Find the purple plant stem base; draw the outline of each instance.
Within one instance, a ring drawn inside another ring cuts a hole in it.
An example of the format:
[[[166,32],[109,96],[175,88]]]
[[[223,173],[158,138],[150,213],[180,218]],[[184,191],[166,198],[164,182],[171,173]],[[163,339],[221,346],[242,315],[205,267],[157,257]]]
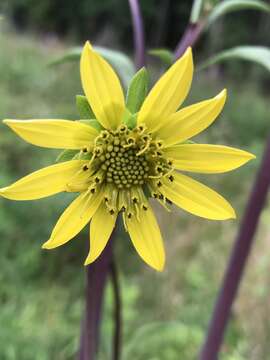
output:
[[[139,4],[137,0],[129,0],[129,4],[131,13],[133,28],[134,39],[135,49],[135,60],[137,69],[139,69],[145,65],[145,47],[144,34],[142,18],[140,9]]]
[[[244,216],[230,259],[224,278],[222,287],[219,294],[209,327],[207,337],[199,358],[201,360],[217,360],[219,351],[221,347],[226,327],[230,317],[231,307],[236,296],[247,260],[249,255],[260,216],[266,201],[267,195],[270,185],[270,137],[269,135],[262,162],[255,181],[253,188]]]
[[[113,234],[105,249],[97,260],[92,264],[87,266],[86,271],[87,278],[86,293],[86,302],[85,319],[83,319],[79,354],[78,355],[78,360],[94,360],[98,349],[99,337],[99,328],[101,317],[102,307],[105,287],[108,275],[109,275],[112,259]]]
[[[193,47],[199,38],[202,32],[203,28],[203,24],[201,23],[193,23],[195,24],[190,23],[187,27],[181,39],[176,48],[175,53],[175,58],[176,60],[181,57],[189,46]]]
[[[112,360],[119,360],[121,356],[121,351],[122,329],[122,305],[119,278],[117,268],[115,261],[114,259],[111,264],[111,275],[112,283],[114,298],[114,332],[113,343],[112,356]]]

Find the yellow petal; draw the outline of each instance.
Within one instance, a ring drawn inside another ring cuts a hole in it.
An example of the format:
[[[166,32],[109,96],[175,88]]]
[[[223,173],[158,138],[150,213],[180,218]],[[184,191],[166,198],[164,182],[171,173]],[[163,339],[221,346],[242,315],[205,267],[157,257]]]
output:
[[[164,150],[166,156],[172,159],[174,167],[179,170],[203,173],[220,173],[230,171],[241,166],[250,160],[256,157],[252,154],[245,151],[230,147],[218,145],[198,144],[182,144],[169,147]]]
[[[234,210],[228,202],[220,195],[211,189],[195,180],[187,176],[175,172],[173,173],[174,181],[172,182],[166,181],[160,188],[164,196],[181,208],[195,215],[205,218],[215,220],[223,220],[237,217],[236,216]]]
[[[166,124],[161,128],[157,131],[157,136],[163,139],[165,146],[169,146],[178,143],[182,142],[196,135],[202,131],[209,126],[215,120],[222,110],[226,100],[226,91],[225,89],[215,97],[211,99],[200,102],[182,109],[166,119]]]
[[[97,130],[90,126],[77,121],[61,120],[56,120],[52,119],[48,120],[42,120],[4,120],[3,122],[9,126],[16,134],[26,141],[32,144],[43,147],[62,149],[80,149],[92,143],[98,134]]]
[[[93,217],[91,221],[90,228],[90,250],[87,258],[85,262],[85,266],[89,264],[96,260],[104,249],[109,239],[115,225],[117,216],[118,213],[110,214],[104,202],[102,202]]]
[[[90,220],[98,208],[103,198],[103,191],[101,190],[93,194],[90,199],[88,192],[81,193],[66,209],[60,217],[53,230],[50,238],[42,247],[46,249],[51,249],[59,246],[64,244],[70,240],[78,234],[85,226]]]
[[[154,86],[146,98],[138,115],[137,123],[145,123],[149,131],[152,131],[163,125],[164,120],[178,109],[188,94],[192,80],[193,72],[193,64],[191,48],[188,48],[184,55],[178,60],[170,68],[159,80]]]
[[[24,177],[7,187],[0,189],[0,195],[6,198],[13,200],[32,200],[46,197],[67,190],[67,185],[70,180],[74,175],[74,174],[78,173],[87,162],[83,160],[72,160],[50,166],[49,166],[34,172]]]
[[[86,96],[95,114],[97,119],[105,128],[110,129],[110,128],[115,129],[121,122],[125,107],[125,101],[121,85],[118,77],[110,65],[97,53],[93,50],[89,42],[87,42],[84,47],[81,58],[80,67],[82,85]]]
[[[126,218],[126,225],[133,244],[138,253],[145,262],[152,267],[158,271],[162,271],[164,267],[165,259],[165,255],[161,233],[154,214],[149,204],[147,211],[142,209],[141,209],[139,213],[139,220],[134,216],[130,219]]]

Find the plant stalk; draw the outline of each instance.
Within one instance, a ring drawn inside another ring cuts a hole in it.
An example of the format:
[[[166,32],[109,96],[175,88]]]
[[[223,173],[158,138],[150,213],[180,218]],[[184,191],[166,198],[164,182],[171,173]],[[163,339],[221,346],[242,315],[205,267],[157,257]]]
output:
[[[226,327],[230,317],[231,309],[234,299],[235,299],[252,246],[254,240],[254,236],[257,228],[260,216],[265,204],[270,185],[270,135],[269,135],[261,165],[257,175],[239,231],[238,235],[235,242],[224,278],[223,283],[213,313],[205,343],[202,349],[199,360],[217,360],[219,351],[221,347]]]
[[[145,65],[145,41],[143,25],[142,17],[138,0],[129,0],[129,4],[131,13],[133,27],[133,31],[135,50],[135,60],[137,69],[139,69]]]
[[[80,348],[78,356],[78,360],[95,360],[98,349],[99,339],[99,334],[103,302],[104,292],[112,261],[112,256],[113,234],[106,247],[98,259],[94,263],[87,266],[86,271],[86,276],[87,280],[86,287],[86,304],[85,317],[82,322],[82,326]]]
[[[111,276],[114,298],[114,332],[113,343],[112,356],[112,360],[120,360],[121,356],[121,349],[122,327],[122,306],[120,289],[119,276],[116,264],[114,258],[111,264]]]
[[[189,46],[193,47],[200,37],[204,26],[203,22],[199,22],[195,23],[190,23],[187,27],[175,50],[175,60],[176,60],[181,57]]]

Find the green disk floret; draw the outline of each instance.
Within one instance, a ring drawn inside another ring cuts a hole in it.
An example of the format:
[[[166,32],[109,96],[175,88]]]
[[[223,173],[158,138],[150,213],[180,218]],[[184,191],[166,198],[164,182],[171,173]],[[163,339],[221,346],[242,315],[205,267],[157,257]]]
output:
[[[118,189],[129,189],[134,186],[142,186],[147,183],[150,179],[161,177],[170,172],[172,164],[162,156],[162,142],[153,139],[151,135],[146,133],[146,128],[142,125],[136,127],[135,129],[131,130],[125,125],[120,125],[116,131],[103,130],[96,139],[90,166],[98,171],[93,175],[97,184],[103,181],[108,184],[114,185]]]

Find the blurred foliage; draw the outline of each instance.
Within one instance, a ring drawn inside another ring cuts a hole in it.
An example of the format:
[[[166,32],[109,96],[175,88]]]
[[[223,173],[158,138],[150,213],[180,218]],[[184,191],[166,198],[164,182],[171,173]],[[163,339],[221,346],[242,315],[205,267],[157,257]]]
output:
[[[225,50],[213,56],[208,60],[205,61],[200,67],[200,69],[204,69],[217,63],[224,62],[234,59],[239,59],[256,63],[262,65],[266,70],[270,71],[270,48],[263,47],[257,46],[240,46],[234,48]]]
[[[0,360],[65,360],[74,359],[79,340],[79,326],[83,309],[84,269],[82,265],[87,251],[87,232],[81,234],[77,239],[62,247],[49,252],[41,250],[41,244],[47,240],[51,229],[57,218],[71,199],[71,195],[59,195],[51,198],[30,202],[12,202],[1,198],[0,207],[0,262],[1,266],[0,279]],[[136,254],[123,230],[119,232],[116,251],[121,275],[124,318],[124,339],[123,360],[158,360],[195,359],[202,341],[227,258],[239,221],[222,223],[206,221],[177,210],[168,216],[156,208],[164,234],[167,253],[167,265],[164,273],[157,274],[144,265]],[[59,56],[58,47],[13,33],[0,33],[0,39],[3,50],[0,54],[0,118],[77,118],[75,95],[82,93],[77,63],[55,68],[47,68],[48,59]],[[240,217],[261,155],[264,140],[269,127],[268,94],[263,97],[256,73],[251,73],[240,82],[227,77],[221,81],[222,74],[200,73],[196,76],[189,102],[212,96],[224,85],[229,89],[229,101],[221,118],[197,140],[238,146],[257,154],[258,160],[231,174],[202,177],[204,182],[216,188],[232,201]],[[270,332],[268,319],[270,284],[267,234],[270,214],[269,209],[265,209],[257,242],[232,318],[223,349],[222,360],[264,360],[268,358]],[[0,151],[1,175],[0,186],[5,185],[33,170],[55,161],[56,151],[36,148],[20,140],[1,124]],[[106,360],[110,358],[113,304],[112,289],[107,287],[104,320],[102,326],[102,340],[99,359]],[[46,6],[46,0],[40,6]]]
[[[29,28],[49,33],[57,33],[61,35],[74,37],[78,39],[84,39],[98,40],[105,45],[110,47],[112,40],[117,47],[132,49],[132,31],[130,17],[130,11],[126,0],[52,0],[1,0],[0,9],[11,17],[18,28],[24,30]],[[175,46],[184,30],[189,18],[192,4],[190,0],[175,1],[169,0],[140,0],[144,20],[145,30],[148,47],[154,47],[165,46],[171,48]],[[250,40],[252,44],[261,44],[261,40],[269,26],[264,23],[265,15],[255,11],[241,11],[235,14],[229,14],[223,19],[218,19],[219,29],[216,34],[219,38],[217,49],[235,46]],[[204,0],[207,10],[211,9],[221,1],[215,0]],[[258,29],[250,34],[249,29]],[[215,45],[211,43],[211,48]]]

